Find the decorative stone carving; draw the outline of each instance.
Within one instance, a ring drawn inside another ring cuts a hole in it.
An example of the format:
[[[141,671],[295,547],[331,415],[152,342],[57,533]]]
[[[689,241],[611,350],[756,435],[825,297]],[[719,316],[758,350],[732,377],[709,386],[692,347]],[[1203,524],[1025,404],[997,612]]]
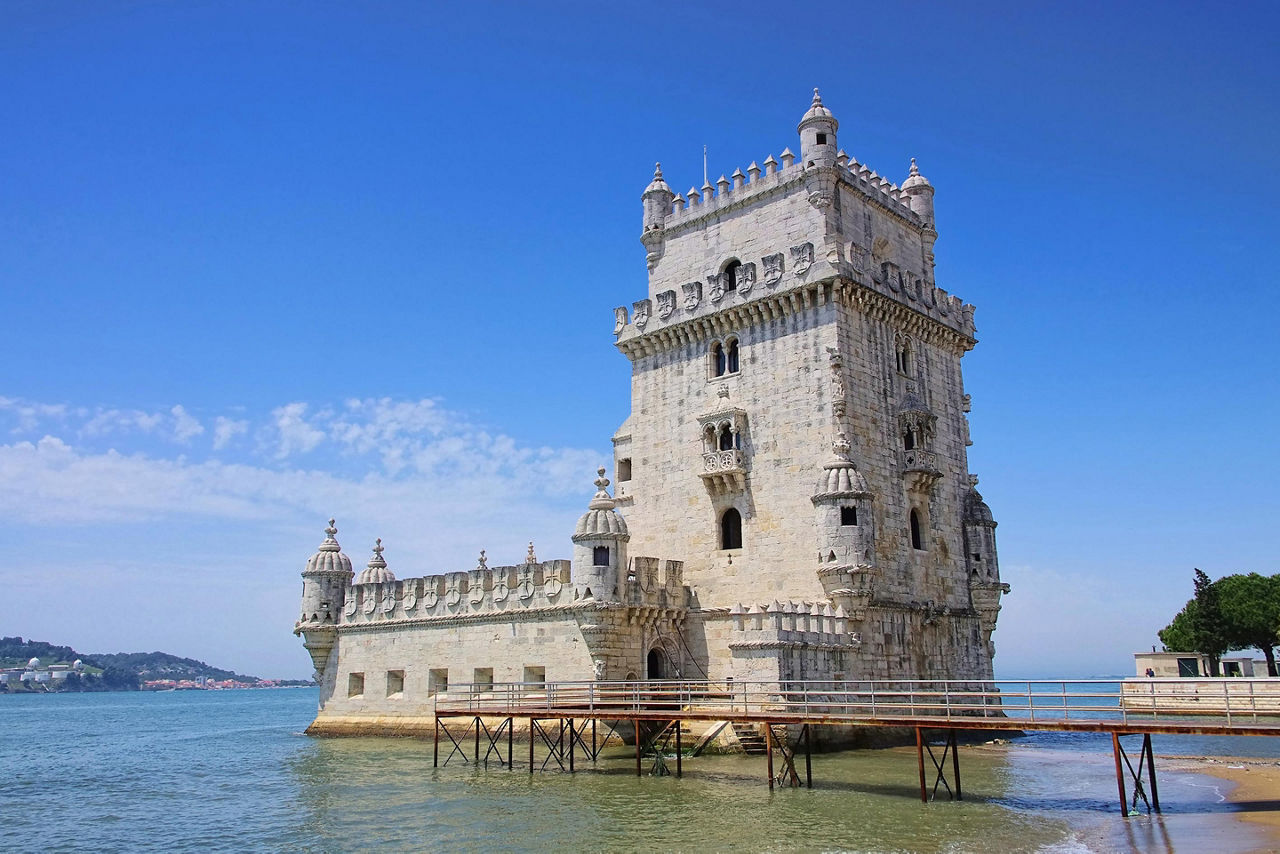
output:
[[[743,263],[737,268],[736,277],[737,290],[743,294],[749,293],[756,283],[757,273],[756,263]]]
[[[594,675],[596,681],[603,681],[606,673],[606,662],[602,659],[595,659],[593,662]]]
[[[372,595],[368,595],[365,599],[363,609],[364,614],[369,615],[373,614],[377,605],[376,600]]]
[[[545,581],[544,588],[545,592],[548,597],[553,599],[561,593],[563,587],[562,582],[556,577],[552,576]]]
[[[790,251],[792,259],[792,268],[797,276],[804,276],[813,264],[814,260],[814,247],[811,241],[798,246],[791,247]]]
[[[505,581],[499,580],[494,583],[492,590],[492,596],[495,603],[501,603],[506,601],[509,596],[509,588]]]
[[[670,317],[674,311],[676,306],[676,294],[674,290],[669,290],[657,294],[657,312],[659,317],[664,320]]]
[[[413,582],[406,585],[403,603],[403,609],[407,612],[413,611],[416,607],[418,603],[418,599],[416,586]]]
[[[438,592],[433,585],[425,589],[422,599],[423,606],[427,609],[433,608],[438,604],[439,598]]]
[[[723,299],[724,293],[722,278],[722,274],[710,274],[706,277],[709,290],[709,297],[712,303],[718,303]]]
[[[764,272],[763,280],[765,285],[771,288],[777,285],[783,276],[784,268],[784,255],[780,252],[763,257],[762,261]]]
[[[846,415],[846,390],[843,373],[843,361],[838,349],[829,347],[827,349],[831,372],[832,386],[832,413],[838,420]]]
[[[533,565],[538,563],[533,543],[531,540],[528,544],[527,552],[525,562],[526,565]]]
[[[357,604],[355,596],[350,593],[344,606],[344,612],[349,618],[355,615],[357,611]]]
[[[628,311],[626,306],[614,308],[615,316],[615,321],[614,334],[619,335],[629,322],[628,315]]]
[[[685,311],[689,312],[693,312],[701,302],[703,286],[701,282],[692,282],[682,285],[683,297],[683,303]]]
[[[642,330],[648,322],[651,310],[651,301],[647,298],[633,303],[633,308],[634,312],[633,319],[634,324],[637,328]]]
[[[393,612],[396,604],[394,587],[392,584],[388,584],[385,589],[382,601],[382,613],[389,614]]]
[[[849,250],[849,258],[854,270],[864,274],[869,273],[870,254],[867,249],[855,243],[851,243]]]

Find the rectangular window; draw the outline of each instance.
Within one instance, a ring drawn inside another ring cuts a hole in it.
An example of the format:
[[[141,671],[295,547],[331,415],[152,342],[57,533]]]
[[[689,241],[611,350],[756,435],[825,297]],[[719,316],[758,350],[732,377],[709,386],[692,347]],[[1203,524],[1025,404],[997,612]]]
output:
[[[353,698],[362,697],[364,692],[364,672],[353,672],[349,674],[348,683],[348,697]]]
[[[852,506],[841,506],[841,526],[858,526],[857,515],[857,508]]]
[[[428,694],[447,693],[448,689],[448,668],[434,668],[429,670],[428,689]]]
[[[546,679],[544,666],[524,666],[523,682],[527,683],[531,683],[536,686],[545,684]]]
[[[825,145],[827,142],[826,133],[817,133],[816,136],[816,145]]]
[[[618,459],[617,466],[617,482],[623,482],[632,480],[632,462],[630,458]]]
[[[1198,660],[1195,658],[1178,658],[1177,661],[1179,677],[1189,678],[1194,678],[1200,676],[1199,671]]]
[[[493,668],[475,668],[473,679],[475,690],[485,692],[492,691],[494,678],[493,677]]]
[[[389,698],[402,696],[404,688],[404,670],[389,670],[386,674],[386,696]]]

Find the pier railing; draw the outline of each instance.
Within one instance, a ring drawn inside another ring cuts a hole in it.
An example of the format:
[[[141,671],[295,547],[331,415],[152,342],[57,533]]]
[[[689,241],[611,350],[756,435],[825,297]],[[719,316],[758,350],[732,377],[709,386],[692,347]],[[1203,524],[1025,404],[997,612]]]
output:
[[[673,712],[672,717],[715,719],[801,719],[833,723],[938,721],[972,722],[976,718],[995,718],[1035,725],[1108,724],[1151,724],[1166,720],[1208,719],[1219,725],[1275,726],[1280,732],[1280,680],[1240,678],[1197,679],[1155,678],[1118,680],[1033,680],[755,681],[658,681],[454,684],[434,698],[436,714],[575,716],[585,718],[654,717]]]

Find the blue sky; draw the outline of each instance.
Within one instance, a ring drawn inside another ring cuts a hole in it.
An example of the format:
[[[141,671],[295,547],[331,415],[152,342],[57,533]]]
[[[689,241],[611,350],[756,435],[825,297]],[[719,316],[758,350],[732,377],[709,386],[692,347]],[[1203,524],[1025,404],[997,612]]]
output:
[[[71,644],[84,651],[163,649],[266,676],[307,676],[310,663],[291,629],[303,564],[336,514],[345,551],[361,566],[376,535],[399,576],[468,568],[482,547],[498,562],[514,562],[533,538],[542,557],[569,556],[568,535],[628,406],[628,362],[611,347],[612,309],[645,293],[639,197],[657,159],[676,189],[700,183],[703,144],[713,178],[797,144],[795,126],[815,85],[840,120],[841,147],[897,182],[913,155],[936,187],[938,284],[976,304],[980,344],[964,361],[973,402],[971,464],[996,515],[1002,572],[1012,586],[997,635],[998,675],[1121,674],[1190,594],[1191,570],[1274,573],[1277,389],[1273,324],[1278,68],[1276,4],[938,4],[780,6],[739,4],[498,4],[147,2],[89,4],[9,1],[0,10],[0,493],[0,632]]]

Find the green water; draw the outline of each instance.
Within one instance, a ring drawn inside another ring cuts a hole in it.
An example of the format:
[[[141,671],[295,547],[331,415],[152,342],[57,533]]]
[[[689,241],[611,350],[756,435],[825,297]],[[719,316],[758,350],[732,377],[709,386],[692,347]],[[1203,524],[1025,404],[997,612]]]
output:
[[[1266,840],[1255,828],[1235,822],[1212,777],[1165,773],[1159,784],[1164,816],[1119,817],[1111,752],[1098,740],[1033,739],[1005,748],[961,747],[962,801],[921,804],[914,749],[893,749],[814,755],[814,789],[768,789],[764,757],[701,757],[685,762],[685,777],[636,777],[632,750],[613,747],[595,767],[580,761],[578,773],[528,773],[520,743],[515,746],[516,770],[464,764],[455,756],[446,767],[434,768],[431,742],[399,739],[314,739],[301,734],[316,708],[313,690],[172,693],[0,696],[0,849],[7,851],[295,851],[318,852],[396,851],[1073,852],[1079,851],[1226,852],[1261,850]]]

